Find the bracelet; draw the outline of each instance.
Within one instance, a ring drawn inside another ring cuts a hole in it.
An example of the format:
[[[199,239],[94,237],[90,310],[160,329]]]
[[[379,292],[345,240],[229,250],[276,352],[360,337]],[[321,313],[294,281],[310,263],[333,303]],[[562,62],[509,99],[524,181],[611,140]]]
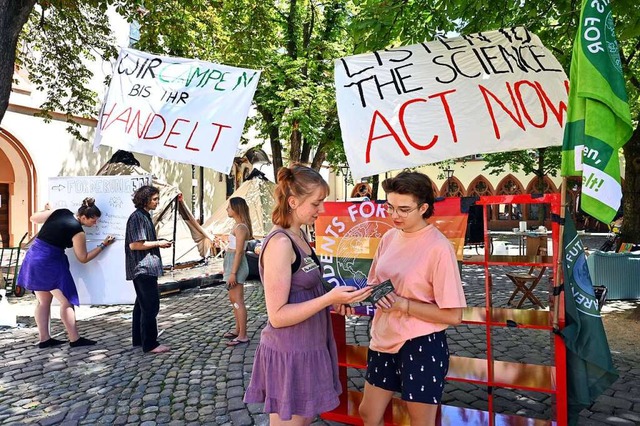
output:
[[[407,299],[407,304],[406,315],[410,315],[410,304],[411,300],[409,299]]]
[[[102,242],[97,246],[103,250],[106,248],[106,244],[105,246],[104,242]]]

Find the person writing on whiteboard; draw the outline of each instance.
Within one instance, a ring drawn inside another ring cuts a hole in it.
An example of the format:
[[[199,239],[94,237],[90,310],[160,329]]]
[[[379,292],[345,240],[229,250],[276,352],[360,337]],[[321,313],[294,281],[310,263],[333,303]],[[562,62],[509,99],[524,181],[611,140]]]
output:
[[[386,211],[392,219],[394,228],[384,234],[377,248],[368,277],[368,285],[374,285],[389,279],[396,290],[379,301],[372,321],[363,399],[358,410],[365,426],[382,425],[385,409],[396,391],[405,402],[411,425],[435,425],[437,412],[441,399],[449,364],[449,354],[445,330],[451,325],[460,324],[466,303],[454,250],[449,240],[433,225],[426,220],[434,214],[434,193],[431,180],[424,174],[416,172],[403,172],[395,177],[383,181],[382,186],[387,195]]]
[[[134,194],[133,201],[136,208],[127,221],[125,237],[125,249],[126,279],[133,281],[136,297],[132,318],[132,342],[134,347],[142,345],[143,352],[161,353],[170,351],[169,347],[159,344],[156,318],[159,312],[160,304],[159,300],[158,277],[163,274],[162,262],[159,249],[171,247],[172,241],[157,240],[156,232],[149,212],[156,209],[159,203],[159,190],[152,186],[141,186]]]
[[[54,297],[60,304],[60,316],[69,338],[69,346],[76,347],[93,345],[97,342],[80,336],[77,329],[74,307],[80,305],[76,286],[70,271],[69,261],[65,253],[65,248],[71,248],[79,262],[88,263],[114,242],[115,238],[108,236],[96,247],[87,252],[86,235],[82,227],[94,227],[102,214],[92,198],[84,198],[82,205],[75,215],[68,209],[50,209],[48,204],[43,211],[34,213],[31,217],[31,222],[43,225],[25,257],[18,275],[18,285],[35,292],[37,303],[35,311],[35,318],[40,339],[39,348],[46,348],[63,344],[65,341],[52,338],[50,334],[50,318],[51,304]]]

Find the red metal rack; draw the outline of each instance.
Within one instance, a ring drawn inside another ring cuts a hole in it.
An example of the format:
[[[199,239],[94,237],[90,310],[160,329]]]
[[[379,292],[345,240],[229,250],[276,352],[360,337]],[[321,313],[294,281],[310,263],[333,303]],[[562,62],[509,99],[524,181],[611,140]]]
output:
[[[463,264],[482,265],[485,272],[485,306],[465,308],[462,323],[483,327],[486,331],[486,359],[452,356],[447,379],[486,386],[488,398],[488,409],[484,411],[443,405],[439,412],[437,423],[443,425],[461,425],[466,424],[498,426],[517,425],[554,425],[565,426],[567,421],[566,351],[563,340],[553,332],[552,306],[548,311],[498,308],[491,305],[492,282],[489,268],[493,266],[536,265],[548,267],[555,274],[559,244],[559,226],[555,221],[552,225],[553,256],[494,256],[485,249],[485,254],[464,259]],[[491,327],[513,327],[523,329],[548,330],[553,346],[553,365],[539,365],[495,360],[493,355]],[[493,389],[500,388],[548,393],[555,397],[555,420],[530,419],[522,416],[496,413],[494,409]],[[346,345],[345,318],[335,313],[332,318],[335,338],[338,346],[340,377],[343,389],[347,390],[347,368],[366,368],[366,346]],[[560,194],[546,194],[535,198],[529,195],[481,197],[477,204],[483,206],[485,218],[485,247],[490,247],[488,227],[488,206],[504,204],[547,204],[553,214],[560,215]],[[342,393],[339,407],[322,415],[325,419],[351,424],[362,424],[357,411],[362,397],[361,392],[350,390]],[[409,424],[409,418],[403,401],[394,398],[385,414],[385,425]],[[560,306],[558,321],[560,329],[564,327],[564,305],[562,295],[558,302]]]

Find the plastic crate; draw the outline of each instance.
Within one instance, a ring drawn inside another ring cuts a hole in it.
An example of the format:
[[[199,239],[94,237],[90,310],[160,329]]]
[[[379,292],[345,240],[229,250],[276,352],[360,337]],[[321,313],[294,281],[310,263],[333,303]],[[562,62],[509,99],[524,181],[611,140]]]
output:
[[[587,258],[587,263],[592,280],[593,286],[603,286],[607,288],[606,300],[615,300],[640,299],[640,254],[604,252],[595,251]]]

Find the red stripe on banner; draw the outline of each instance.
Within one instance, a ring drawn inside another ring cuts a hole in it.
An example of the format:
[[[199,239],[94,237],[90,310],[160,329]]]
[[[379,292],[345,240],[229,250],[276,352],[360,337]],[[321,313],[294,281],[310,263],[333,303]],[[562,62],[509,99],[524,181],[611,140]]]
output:
[[[455,197],[449,197],[443,199],[437,200],[434,206],[434,216],[466,216],[466,214],[461,213],[461,198]]]
[[[365,217],[377,217],[386,216],[386,212],[383,207],[384,201],[368,201],[366,202],[324,202],[324,211],[323,215],[334,216]]]

